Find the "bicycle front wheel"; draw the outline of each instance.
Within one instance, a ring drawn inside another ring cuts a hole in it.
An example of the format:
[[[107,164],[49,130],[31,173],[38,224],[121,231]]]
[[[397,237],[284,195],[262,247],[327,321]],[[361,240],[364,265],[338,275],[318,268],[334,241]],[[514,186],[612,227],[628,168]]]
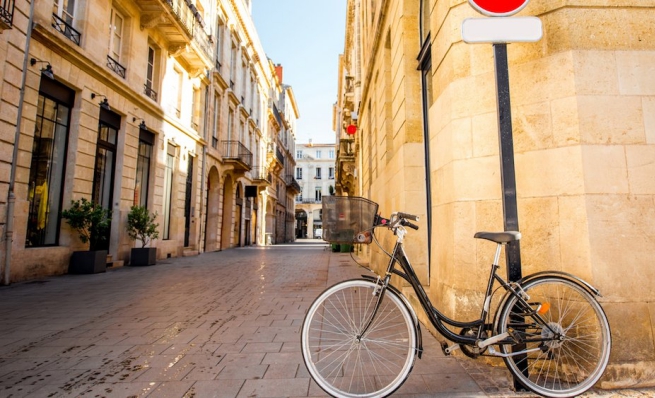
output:
[[[322,293],[310,307],[302,325],[301,340],[303,358],[309,372],[317,384],[330,395],[337,397],[382,397],[390,395],[405,381],[413,366],[416,343],[416,332],[412,316],[399,296],[391,290],[387,289],[371,324],[365,332],[364,329],[373,315],[378,297],[376,283],[366,280],[351,280],[336,284]]]
[[[575,282],[557,276],[539,277],[526,283],[521,287],[527,295],[530,308],[523,308],[516,297],[511,297],[502,308],[498,321],[498,333],[510,332],[516,340],[524,342],[524,347],[514,347],[515,351],[527,350],[527,354],[505,358],[505,362],[510,371],[526,388],[547,397],[570,397],[579,395],[593,386],[601,377],[608,363],[611,344],[611,335],[608,321],[600,305],[592,294]],[[502,353],[512,353],[512,345],[500,345]]]

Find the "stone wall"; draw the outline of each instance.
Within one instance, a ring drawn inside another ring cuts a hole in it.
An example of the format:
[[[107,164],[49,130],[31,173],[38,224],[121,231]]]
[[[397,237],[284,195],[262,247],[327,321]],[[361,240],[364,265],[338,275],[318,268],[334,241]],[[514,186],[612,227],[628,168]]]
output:
[[[651,22],[655,16],[655,5],[632,2],[610,7],[599,1],[585,2],[585,8],[559,2],[533,1],[520,15],[540,15],[545,29],[544,39],[535,44],[512,44],[508,45],[514,136],[523,274],[552,269],[574,273],[599,288],[604,295],[600,300],[608,315],[614,338],[610,363],[602,386],[653,385],[655,362],[652,283],[655,273],[650,260],[655,257],[655,178],[655,151],[652,114],[655,89],[652,71],[655,66],[655,33]],[[466,3],[445,10],[444,2],[438,0],[432,15],[432,31],[442,25],[455,29],[440,29],[432,45],[436,102],[430,109],[432,154],[436,154],[433,171],[438,183],[433,193],[435,219],[444,220],[435,224],[432,297],[446,303],[449,314],[478,314],[477,303],[493,252],[493,245],[471,239],[476,230],[502,230],[493,51],[491,45],[469,45],[462,42],[458,25],[464,17],[478,16]]]

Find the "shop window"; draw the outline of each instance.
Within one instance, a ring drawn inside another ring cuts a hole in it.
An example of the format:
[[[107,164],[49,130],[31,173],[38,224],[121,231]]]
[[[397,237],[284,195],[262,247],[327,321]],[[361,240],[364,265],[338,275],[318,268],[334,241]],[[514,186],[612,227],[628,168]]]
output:
[[[70,122],[71,108],[74,102],[74,92],[66,87],[50,79],[43,79],[41,83],[37,106],[36,119],[28,186],[28,222],[26,234],[26,247],[35,247],[58,245],[60,220],[59,215],[62,209],[62,197],[66,164],[66,157]]]

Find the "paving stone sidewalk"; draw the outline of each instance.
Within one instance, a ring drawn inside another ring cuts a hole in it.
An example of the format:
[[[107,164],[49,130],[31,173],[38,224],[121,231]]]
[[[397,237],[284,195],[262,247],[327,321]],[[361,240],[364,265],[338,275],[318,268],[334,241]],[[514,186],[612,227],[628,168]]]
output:
[[[0,288],[0,397],[321,397],[325,395],[311,379],[302,363],[299,341],[299,329],[306,310],[316,296],[330,284],[362,274],[346,253],[333,253],[317,241],[296,244],[243,248],[185,258],[168,259],[150,267],[123,267],[97,275],[64,275]],[[417,363],[408,380],[394,396],[403,397],[531,397],[526,393],[513,393],[507,370],[458,357],[444,357],[435,338],[424,331],[425,354]],[[591,392],[588,396],[653,396],[653,390],[623,390],[607,392]]]

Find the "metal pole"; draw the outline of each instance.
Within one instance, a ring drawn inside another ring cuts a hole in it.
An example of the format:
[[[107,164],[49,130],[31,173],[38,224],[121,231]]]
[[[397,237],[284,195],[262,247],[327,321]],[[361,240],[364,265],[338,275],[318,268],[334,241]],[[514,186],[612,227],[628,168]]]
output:
[[[512,128],[510,95],[507,53],[507,44],[493,44],[494,49],[496,76],[499,132],[499,140],[501,164],[501,174],[504,227],[506,231],[519,231],[518,219],[513,141]],[[519,242],[512,242],[506,251],[509,279],[514,282],[522,277]]]
[[[16,125],[9,184],[8,191],[8,199],[6,223],[5,240],[6,247],[5,252],[5,266],[3,278],[3,284],[8,285],[11,283],[11,270],[13,234],[14,230],[15,194],[14,190],[19,150],[19,143],[20,139],[25,91],[26,78],[28,71],[27,65],[30,55],[29,55],[34,16],[35,0],[31,0],[26,32],[26,38],[20,89]]]
[[[494,50],[497,93],[498,121],[499,129],[499,142],[501,165],[502,198],[504,226],[505,231],[519,231],[515,169],[513,142],[513,130],[512,126],[507,47],[506,43],[494,43]],[[515,241],[505,246],[506,260],[509,281],[516,281],[522,278],[520,250],[520,241]],[[527,374],[527,367],[525,363],[525,355],[520,355],[513,358],[516,363],[523,364],[523,373]],[[523,386],[515,379],[514,384],[517,391],[524,390]],[[522,351],[522,347],[516,346],[514,350]]]

